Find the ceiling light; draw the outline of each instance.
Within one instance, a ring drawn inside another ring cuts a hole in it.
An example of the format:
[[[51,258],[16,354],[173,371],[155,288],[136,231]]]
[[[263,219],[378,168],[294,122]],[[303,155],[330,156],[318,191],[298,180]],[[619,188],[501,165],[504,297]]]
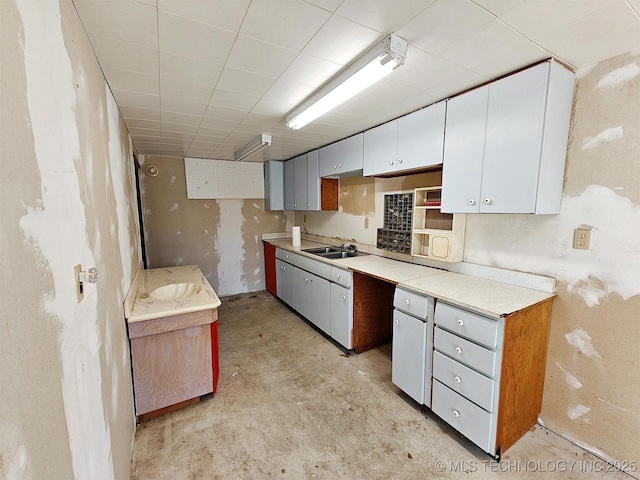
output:
[[[271,145],[272,141],[272,136],[268,134],[262,134],[257,137],[246,145],[234,153],[234,160],[240,161],[245,159],[262,149],[266,147]]]
[[[286,126],[292,129],[299,129],[342,103],[381,79],[398,67],[404,64],[408,46],[406,41],[394,34],[390,34],[377,44],[370,48],[328,81],[293,110],[286,117]]]

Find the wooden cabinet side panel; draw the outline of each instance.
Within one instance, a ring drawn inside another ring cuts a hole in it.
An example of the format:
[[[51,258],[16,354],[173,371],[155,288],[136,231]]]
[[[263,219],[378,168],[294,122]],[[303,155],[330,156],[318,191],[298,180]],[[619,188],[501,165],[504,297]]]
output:
[[[321,197],[320,202],[321,202],[320,209],[325,211],[329,210],[336,211],[338,210],[338,192],[339,188],[338,179],[322,178],[320,180]]]
[[[211,349],[211,330],[207,324],[134,339],[131,340],[136,413],[139,415],[175,404],[213,391],[213,379]]]
[[[275,253],[276,249],[274,245],[264,242],[264,251],[265,273],[265,277],[266,289],[273,295],[277,297],[276,267],[275,257]]]
[[[367,275],[353,272],[353,348],[358,354],[390,341],[392,337],[393,323],[393,297],[396,285]]]
[[[496,439],[496,450],[505,451],[535,425],[542,406],[542,402],[552,298],[518,312],[504,319],[504,327]]]

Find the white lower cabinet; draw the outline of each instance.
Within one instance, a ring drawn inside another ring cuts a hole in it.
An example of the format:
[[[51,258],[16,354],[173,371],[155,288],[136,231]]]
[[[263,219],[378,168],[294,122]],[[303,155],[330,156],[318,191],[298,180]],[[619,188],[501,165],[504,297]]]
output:
[[[293,308],[295,308],[294,285],[294,266],[276,257],[276,286],[278,298]]]
[[[353,321],[353,312],[352,292],[350,288],[346,288],[336,283],[331,283],[331,336],[339,343],[347,349],[353,349],[352,337]]]
[[[392,382],[419,403],[431,406],[431,385],[432,369],[434,301],[433,297],[423,296],[397,287],[394,297],[394,305],[392,351]]]
[[[295,268],[294,280],[295,284],[295,307],[298,312],[327,334],[331,334],[331,327],[330,312],[327,306],[330,301],[330,285],[328,281],[318,276],[299,268]]]

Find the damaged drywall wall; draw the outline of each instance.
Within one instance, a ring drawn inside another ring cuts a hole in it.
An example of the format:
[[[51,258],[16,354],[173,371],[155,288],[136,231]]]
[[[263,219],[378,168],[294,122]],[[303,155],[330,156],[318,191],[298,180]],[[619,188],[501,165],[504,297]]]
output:
[[[174,265],[197,264],[219,296],[223,296],[265,289],[263,248],[261,233],[284,232],[288,226],[285,211],[264,211],[264,199],[187,199],[185,170],[183,158],[147,156],[140,160],[144,163],[141,174],[143,213],[146,244],[149,269]],[[144,166],[155,165],[158,169],[158,175],[153,177],[144,174]]]
[[[0,11],[3,53],[1,66],[3,101],[0,149],[3,171],[1,194],[3,208],[1,290],[11,301],[2,301],[1,351],[4,376],[1,394],[0,476],[9,478],[120,478],[128,476],[134,425],[130,361],[122,301],[140,261],[139,230],[137,225],[131,142],[71,1],[37,3],[20,0],[0,2]],[[84,300],[77,304],[73,268],[78,263],[86,269],[95,265],[99,272],[99,283],[86,286]]]

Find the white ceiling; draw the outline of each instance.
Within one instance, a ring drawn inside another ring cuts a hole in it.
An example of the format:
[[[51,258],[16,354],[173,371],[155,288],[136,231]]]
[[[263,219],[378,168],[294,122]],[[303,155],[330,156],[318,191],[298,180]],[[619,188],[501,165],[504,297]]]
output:
[[[139,153],[233,160],[233,152],[264,132],[273,135],[273,145],[250,158],[251,162],[288,158],[364,130],[551,56],[576,69],[640,48],[640,0],[164,0],[73,0]],[[284,116],[314,90],[372,44],[393,31],[410,43],[405,65],[353,99],[300,130],[292,131],[284,127]]]

